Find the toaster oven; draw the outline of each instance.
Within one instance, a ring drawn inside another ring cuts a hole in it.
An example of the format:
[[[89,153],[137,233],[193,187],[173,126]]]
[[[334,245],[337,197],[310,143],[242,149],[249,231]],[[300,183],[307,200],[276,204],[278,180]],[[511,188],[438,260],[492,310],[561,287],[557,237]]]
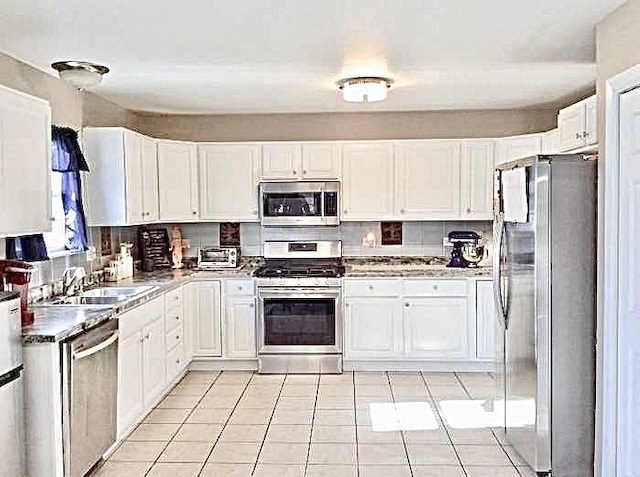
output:
[[[202,247],[198,249],[198,268],[205,269],[234,268],[238,266],[239,254],[239,249],[235,247]]]

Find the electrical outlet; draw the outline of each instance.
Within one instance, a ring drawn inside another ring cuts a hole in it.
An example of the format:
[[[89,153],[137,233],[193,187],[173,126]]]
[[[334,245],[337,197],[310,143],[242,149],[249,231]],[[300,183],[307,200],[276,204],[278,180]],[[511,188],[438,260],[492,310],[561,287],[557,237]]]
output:
[[[87,251],[86,252],[86,260],[87,262],[91,262],[95,260],[96,258],[96,248],[93,246],[89,246]]]

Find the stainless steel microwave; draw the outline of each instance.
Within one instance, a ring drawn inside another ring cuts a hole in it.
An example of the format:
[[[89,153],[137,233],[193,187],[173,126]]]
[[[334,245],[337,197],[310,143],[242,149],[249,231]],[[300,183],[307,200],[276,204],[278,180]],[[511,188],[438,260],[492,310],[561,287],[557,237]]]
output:
[[[261,223],[265,226],[303,226],[326,225],[339,225],[339,195],[340,186],[339,182],[297,181],[299,182],[264,182],[260,184],[260,199]]]

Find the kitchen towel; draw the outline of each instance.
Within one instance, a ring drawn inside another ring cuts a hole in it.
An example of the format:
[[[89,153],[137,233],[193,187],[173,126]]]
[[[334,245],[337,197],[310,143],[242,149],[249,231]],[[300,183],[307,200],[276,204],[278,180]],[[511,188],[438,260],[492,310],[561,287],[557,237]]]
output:
[[[502,193],[504,220],[507,222],[518,222],[523,223],[527,222],[528,210],[528,202],[526,185],[527,185],[526,169],[522,166],[515,169],[503,171],[501,175],[502,181]]]

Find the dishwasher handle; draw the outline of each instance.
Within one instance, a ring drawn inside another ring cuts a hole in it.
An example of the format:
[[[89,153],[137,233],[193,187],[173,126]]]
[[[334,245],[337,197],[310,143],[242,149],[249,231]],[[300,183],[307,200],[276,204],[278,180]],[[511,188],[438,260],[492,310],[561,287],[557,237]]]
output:
[[[117,341],[119,336],[119,332],[115,331],[107,339],[92,347],[88,349],[73,353],[72,358],[73,360],[77,360],[85,358],[95,354],[108,347],[112,344]]]

